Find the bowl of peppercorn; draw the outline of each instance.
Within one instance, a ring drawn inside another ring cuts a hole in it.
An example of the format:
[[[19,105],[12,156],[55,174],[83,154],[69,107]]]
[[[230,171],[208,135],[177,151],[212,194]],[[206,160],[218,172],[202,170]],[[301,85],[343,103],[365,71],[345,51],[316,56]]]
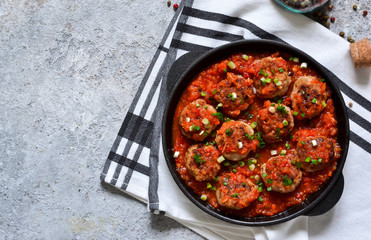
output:
[[[297,13],[306,13],[314,11],[320,8],[328,2],[328,0],[274,0],[278,5],[289,11]]]

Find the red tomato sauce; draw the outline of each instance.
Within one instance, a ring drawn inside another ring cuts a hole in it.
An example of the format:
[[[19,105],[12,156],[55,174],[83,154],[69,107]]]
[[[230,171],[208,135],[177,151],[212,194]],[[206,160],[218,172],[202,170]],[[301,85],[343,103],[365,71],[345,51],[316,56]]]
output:
[[[262,215],[268,216],[277,214],[294,205],[300,204],[310,195],[320,189],[323,184],[330,178],[337,165],[337,159],[333,161],[325,169],[314,172],[303,171],[302,181],[294,191],[289,193],[280,193],[272,191],[268,191],[260,176],[260,166],[272,157],[271,150],[276,150],[279,154],[282,150],[286,151],[285,155],[290,157],[294,156],[298,138],[308,136],[320,135],[337,141],[337,124],[333,102],[330,89],[326,85],[326,90],[329,96],[326,101],[326,106],[319,116],[309,120],[295,118],[295,127],[289,136],[284,137],[282,141],[275,143],[267,143],[262,147],[257,146],[255,151],[251,151],[246,159],[239,161],[225,161],[221,163],[221,169],[218,176],[224,173],[231,173],[237,175],[242,175],[261,187],[260,197],[247,207],[240,210],[233,210],[219,205],[216,198],[215,189],[218,185],[218,179],[207,181],[196,181],[194,177],[189,174],[185,166],[185,154],[189,146],[198,143],[182,135],[179,123],[180,114],[186,105],[197,99],[203,99],[209,104],[215,107],[219,104],[212,97],[219,82],[227,78],[227,72],[253,79],[254,72],[253,61],[266,57],[281,57],[286,60],[287,70],[290,74],[292,82],[287,93],[283,96],[269,101],[275,102],[279,101],[286,105],[291,107],[290,95],[295,81],[301,76],[311,75],[323,79],[312,68],[300,68],[301,63],[290,60],[293,56],[283,53],[277,52],[272,54],[267,53],[261,54],[240,53],[232,55],[226,59],[210,66],[199,73],[184,91],[177,105],[173,120],[172,132],[173,136],[173,152],[179,151],[179,156],[175,158],[177,170],[187,185],[199,196],[206,195],[208,203],[214,207],[219,209],[227,214],[251,217]],[[226,121],[229,117],[234,120],[240,120],[251,125],[256,119],[258,110],[264,107],[264,101],[256,97],[247,109],[242,111],[238,116],[233,118],[229,116],[221,109],[216,110],[223,113]],[[215,144],[215,134],[209,135],[202,143]],[[235,68],[231,70],[227,65],[229,61],[233,61]],[[254,169],[249,167],[252,161],[256,162]],[[248,55],[248,60],[244,59],[243,54]],[[222,122],[214,131],[215,132],[220,128]]]

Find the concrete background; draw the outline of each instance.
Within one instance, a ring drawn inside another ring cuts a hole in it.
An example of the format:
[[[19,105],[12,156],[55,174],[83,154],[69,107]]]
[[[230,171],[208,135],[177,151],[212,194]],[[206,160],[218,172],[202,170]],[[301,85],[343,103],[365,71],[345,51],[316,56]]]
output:
[[[99,177],[105,160],[136,90],[174,12],[172,8],[167,8],[167,1],[133,0],[116,1],[112,0],[83,0],[79,1],[65,0],[0,0],[0,191],[0,239],[191,239],[203,238],[169,218],[148,213],[145,205],[121,192],[101,183]],[[330,15],[336,17],[335,23],[330,25],[330,30],[337,33],[343,31],[357,40],[370,36],[370,15],[363,17],[360,9],[370,5],[370,1],[356,1],[360,10],[352,10],[353,1],[333,1],[334,8]],[[318,15],[310,15],[317,19]]]

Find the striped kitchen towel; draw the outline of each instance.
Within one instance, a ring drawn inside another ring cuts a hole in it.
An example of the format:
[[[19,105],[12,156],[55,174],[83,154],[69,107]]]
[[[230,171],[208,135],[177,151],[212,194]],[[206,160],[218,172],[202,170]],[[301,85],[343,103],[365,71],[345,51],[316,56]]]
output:
[[[371,167],[371,96],[370,69],[357,70],[353,68],[348,42],[317,23],[303,16],[284,11],[269,0],[254,1],[250,0],[241,1],[237,0],[222,1],[212,0],[207,1],[197,0],[188,0],[181,3],[164,36],[142,81],[110,151],[101,175],[102,180],[122,190],[147,204],[150,211],[164,214],[177,220],[205,237],[212,239],[281,239],[323,239],[327,238],[350,239],[367,239],[367,227],[368,217],[371,213],[368,203],[371,198],[371,192],[362,189],[370,189]],[[333,80],[339,87],[346,103],[352,102],[352,106],[347,109],[350,118],[351,140],[347,161],[344,169],[345,187],[341,200],[331,211],[319,217],[300,217],[285,223],[268,227],[246,227],[233,225],[214,218],[201,211],[189,201],[177,187],[168,170],[165,162],[161,144],[161,124],[163,112],[168,97],[166,76],[173,62],[181,56],[190,51],[205,51],[230,42],[243,39],[270,39],[291,45],[309,54],[327,69]],[[357,204],[353,203],[357,198]]]

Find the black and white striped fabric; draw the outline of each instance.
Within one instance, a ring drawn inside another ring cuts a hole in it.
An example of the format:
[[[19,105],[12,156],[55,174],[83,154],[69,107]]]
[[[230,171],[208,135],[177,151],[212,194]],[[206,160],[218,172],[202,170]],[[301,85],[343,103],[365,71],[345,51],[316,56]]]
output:
[[[310,239],[334,238],[345,239],[353,238],[366,239],[367,228],[358,222],[367,222],[371,211],[367,204],[371,195],[361,189],[370,189],[371,167],[371,95],[370,69],[354,70],[352,63],[348,43],[313,21],[301,15],[292,14],[281,9],[269,0],[254,1],[250,0],[241,1],[237,0],[217,1],[188,0],[182,2],[163,38],[136,94],[106,161],[101,177],[102,180],[122,190],[147,204],[150,211],[164,214],[177,220],[209,239],[238,239],[242,236],[246,239],[308,239],[308,230]],[[339,87],[346,103],[352,102],[352,106],[347,109],[350,118],[351,140],[348,157],[344,170],[345,188],[342,198],[334,209],[320,217],[299,217],[289,222],[271,227],[252,228],[236,226],[222,222],[199,211],[179,190],[171,177],[164,160],[161,143],[161,127],[162,115],[167,98],[167,88],[166,76],[173,62],[188,51],[204,51],[240,39],[269,39],[289,44],[306,52],[322,64]],[[357,198],[357,204],[352,203]],[[316,234],[321,229],[321,235]]]

